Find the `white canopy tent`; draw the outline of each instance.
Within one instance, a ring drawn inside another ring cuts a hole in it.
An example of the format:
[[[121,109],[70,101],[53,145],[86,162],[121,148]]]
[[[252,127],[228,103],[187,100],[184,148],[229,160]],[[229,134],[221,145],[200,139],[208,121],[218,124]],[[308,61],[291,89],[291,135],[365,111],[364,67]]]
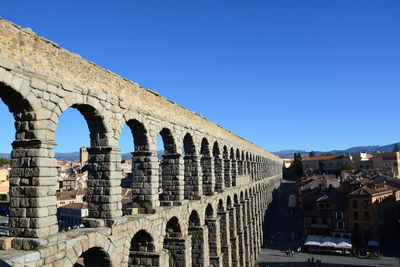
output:
[[[304,245],[309,246],[320,246],[322,241],[322,237],[321,236],[313,235],[308,235]]]
[[[352,245],[350,239],[346,238],[338,238],[327,236],[326,237],[315,235],[308,235],[304,244],[306,246],[317,246],[323,248],[347,249],[351,249]]]

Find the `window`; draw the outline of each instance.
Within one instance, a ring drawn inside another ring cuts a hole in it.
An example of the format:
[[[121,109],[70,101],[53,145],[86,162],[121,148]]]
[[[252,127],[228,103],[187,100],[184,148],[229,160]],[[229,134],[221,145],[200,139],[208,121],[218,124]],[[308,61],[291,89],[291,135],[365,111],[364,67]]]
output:
[[[342,220],[343,219],[343,215],[342,212],[338,212],[337,211],[336,216],[338,220]]]
[[[357,200],[353,200],[353,208],[358,208],[358,205]]]
[[[319,206],[319,208],[324,208],[324,204],[322,203],[320,203]]]
[[[322,219],[322,224],[327,224],[327,219]]]
[[[317,222],[315,218],[312,218],[311,221],[312,224],[316,224]]]
[[[368,200],[363,200],[363,208],[367,209],[369,206]]]
[[[354,230],[357,231],[359,230],[359,225],[360,224],[356,223],[354,225]]]
[[[337,223],[337,229],[344,229],[344,223],[341,221]]]
[[[370,217],[369,212],[365,212],[364,215],[365,220],[368,221],[370,220]]]
[[[326,208],[331,208],[331,205],[330,204],[326,204]]]
[[[358,213],[359,212],[355,211],[353,213],[353,218],[354,220],[358,220]]]

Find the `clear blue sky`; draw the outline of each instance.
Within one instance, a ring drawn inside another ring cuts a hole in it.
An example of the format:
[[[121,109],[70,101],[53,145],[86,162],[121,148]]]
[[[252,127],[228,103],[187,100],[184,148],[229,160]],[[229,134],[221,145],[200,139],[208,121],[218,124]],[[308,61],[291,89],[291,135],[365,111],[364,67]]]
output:
[[[400,99],[400,1],[371,0],[330,0],[300,1],[296,0],[212,1],[41,1],[0,1],[0,16],[24,27],[30,27],[37,33],[97,64],[153,90],[270,151],[287,149],[326,150],[345,148],[358,145],[382,145],[400,141],[399,105]],[[55,151],[69,152],[89,143],[87,126],[78,112],[68,111],[61,118],[56,140],[59,144]],[[8,151],[14,134],[12,117],[2,110],[0,151]],[[124,131],[121,143],[124,151],[132,151],[132,141],[128,131]]]

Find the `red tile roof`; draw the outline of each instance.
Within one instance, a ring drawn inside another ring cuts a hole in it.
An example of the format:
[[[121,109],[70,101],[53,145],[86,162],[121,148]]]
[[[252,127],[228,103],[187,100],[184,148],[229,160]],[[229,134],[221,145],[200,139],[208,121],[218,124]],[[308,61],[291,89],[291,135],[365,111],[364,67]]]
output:
[[[60,210],[60,208],[75,209],[87,209],[87,204],[85,203],[72,203],[59,207]]]
[[[344,156],[342,155],[328,155],[324,156],[318,156],[305,158],[301,161],[316,161],[329,160],[338,158],[342,158]]]

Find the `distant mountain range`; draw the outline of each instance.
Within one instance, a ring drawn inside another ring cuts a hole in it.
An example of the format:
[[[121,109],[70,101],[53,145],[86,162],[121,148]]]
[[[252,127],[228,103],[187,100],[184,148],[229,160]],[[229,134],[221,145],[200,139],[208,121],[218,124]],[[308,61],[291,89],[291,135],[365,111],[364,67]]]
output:
[[[393,151],[394,147],[395,144],[397,144],[400,148],[400,143],[396,143],[393,143],[393,144],[381,146],[377,145],[369,146],[361,146],[353,147],[343,150],[321,151],[314,151],[315,155],[318,156],[324,154],[334,154],[355,153],[362,152],[371,153],[375,151],[389,152]],[[279,156],[289,158],[293,158],[293,154],[295,153],[299,153],[301,154],[303,158],[308,157],[309,151],[303,150],[281,150],[283,151],[272,152],[275,154]]]

